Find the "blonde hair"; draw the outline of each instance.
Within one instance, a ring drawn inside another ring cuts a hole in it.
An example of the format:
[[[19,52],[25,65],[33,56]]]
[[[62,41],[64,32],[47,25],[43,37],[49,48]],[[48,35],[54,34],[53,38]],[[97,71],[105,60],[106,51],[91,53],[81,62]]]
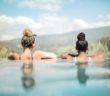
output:
[[[25,36],[29,37],[33,35],[32,31],[29,29],[25,29],[23,33],[23,36]]]
[[[35,37],[33,36],[35,36],[31,30],[29,29],[25,29],[23,33],[23,36],[21,41],[21,45],[22,45],[24,49],[27,48],[31,48],[35,42]]]

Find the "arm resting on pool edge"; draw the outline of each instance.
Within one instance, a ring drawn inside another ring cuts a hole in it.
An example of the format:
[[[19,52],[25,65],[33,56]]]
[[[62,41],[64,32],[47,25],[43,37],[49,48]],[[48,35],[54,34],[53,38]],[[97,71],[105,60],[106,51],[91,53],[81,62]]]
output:
[[[74,57],[78,56],[73,54],[68,53],[64,53],[62,54],[61,54],[60,58],[66,60],[73,60],[74,58]]]
[[[33,54],[33,59],[37,60],[48,59],[52,59],[57,60],[57,58],[56,54],[49,52],[39,51],[35,51]],[[8,59],[11,60],[20,60],[20,54],[15,52],[11,52],[10,54],[9,52]],[[29,59],[24,58],[27,60]],[[27,56],[26,55],[26,57],[27,57]]]
[[[57,60],[57,58],[56,54],[49,52],[39,51],[35,51],[33,54],[33,59],[36,60],[49,59],[53,59]]]

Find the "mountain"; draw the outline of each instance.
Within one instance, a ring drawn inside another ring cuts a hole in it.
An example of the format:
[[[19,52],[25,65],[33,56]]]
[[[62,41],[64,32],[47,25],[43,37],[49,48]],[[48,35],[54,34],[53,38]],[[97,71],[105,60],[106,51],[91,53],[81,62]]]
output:
[[[62,34],[46,35],[37,36],[36,41],[37,49],[45,50],[49,50],[61,47],[74,46],[75,42],[76,42],[78,33],[80,32],[84,32],[86,35],[88,42],[95,42],[101,38],[104,37],[108,37],[110,33],[110,26],[106,26],[108,27],[103,27],[91,29],[87,29],[83,30],[70,32]],[[18,39],[16,39],[8,41],[4,41],[0,42],[0,47],[4,47],[2,46],[6,47],[13,48],[18,48],[18,46],[20,43],[20,38]]]
[[[76,42],[78,33],[83,32],[86,34],[86,39],[87,37],[88,42],[95,42],[103,37],[107,37],[110,36],[109,33],[110,35],[110,26],[106,26],[108,27],[103,27],[99,28],[89,29],[77,31],[70,32],[63,34],[49,35],[40,36],[37,38],[37,42],[39,43],[37,43],[40,48],[45,47],[56,47],[65,46],[63,47],[68,46],[72,46],[70,45],[74,46],[75,42]]]

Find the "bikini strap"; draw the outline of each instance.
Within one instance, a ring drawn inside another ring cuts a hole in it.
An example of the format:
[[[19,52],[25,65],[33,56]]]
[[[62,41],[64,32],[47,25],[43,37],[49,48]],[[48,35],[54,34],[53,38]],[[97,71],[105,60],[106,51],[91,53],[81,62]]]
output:
[[[77,61],[77,57],[74,57],[74,61],[76,62]]]
[[[91,61],[92,58],[90,57],[88,57],[88,61]]]

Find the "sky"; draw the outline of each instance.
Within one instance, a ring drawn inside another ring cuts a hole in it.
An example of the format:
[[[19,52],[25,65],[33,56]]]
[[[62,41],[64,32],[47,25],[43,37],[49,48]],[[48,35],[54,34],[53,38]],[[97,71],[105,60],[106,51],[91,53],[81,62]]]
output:
[[[110,0],[0,0],[0,41],[12,39],[21,37],[23,32],[26,28],[30,28],[32,31],[38,35],[53,34],[61,34],[65,33],[82,29],[96,28],[104,26],[110,26]]]

